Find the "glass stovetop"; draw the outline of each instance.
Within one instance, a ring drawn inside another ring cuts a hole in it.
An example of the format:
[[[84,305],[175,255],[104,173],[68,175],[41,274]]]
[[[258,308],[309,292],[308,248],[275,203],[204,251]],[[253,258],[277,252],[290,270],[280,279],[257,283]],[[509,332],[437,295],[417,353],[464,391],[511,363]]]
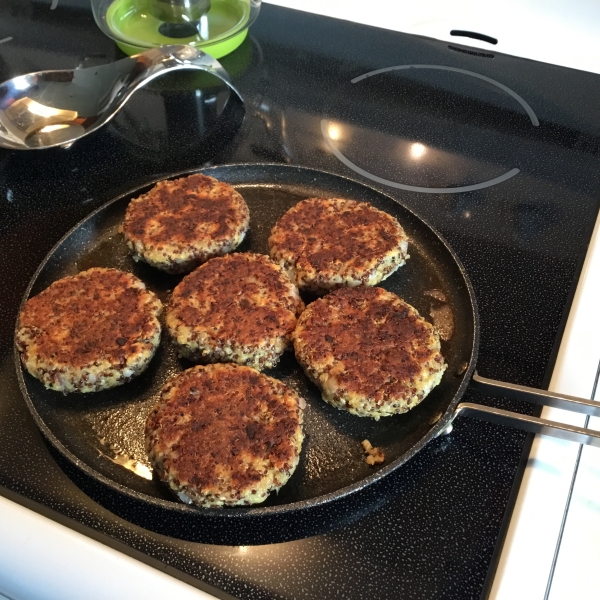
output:
[[[115,498],[61,461],[42,440],[20,395],[13,365],[12,330],[20,299],[34,270],[57,240],[81,218],[116,195],[161,175],[210,164],[234,162],[273,162],[308,166],[354,178],[393,196],[432,224],[450,242],[468,271],[477,295],[481,319],[480,374],[532,386],[547,386],[554,362],[554,355],[598,209],[600,81],[595,75],[496,54],[458,52],[442,42],[369,28],[265,5],[246,42],[222,62],[245,99],[245,111],[213,79],[188,74],[164,79],[138,92],[110,125],[65,151],[21,153],[0,151],[0,198],[3,202],[0,236],[4,292],[0,306],[0,438],[0,485],[14,492],[159,561],[222,593],[248,599],[284,597],[477,598],[488,589],[530,441],[524,433],[469,420],[458,420],[451,435],[438,438],[372,492],[388,502],[348,526],[306,539],[266,546],[231,547],[180,541],[150,532],[152,523],[142,514],[129,515],[126,500],[113,514]],[[44,3],[24,2],[0,7],[0,80],[31,71],[107,63],[122,56],[109,39],[102,37],[84,3],[61,3],[51,12]],[[531,408],[466,392],[465,399],[527,411]]]

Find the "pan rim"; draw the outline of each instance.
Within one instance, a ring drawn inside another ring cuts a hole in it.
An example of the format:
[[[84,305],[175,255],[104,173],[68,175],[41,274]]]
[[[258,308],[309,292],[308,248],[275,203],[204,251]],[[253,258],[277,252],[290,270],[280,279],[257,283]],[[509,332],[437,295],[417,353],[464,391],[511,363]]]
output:
[[[104,203],[87,215],[67,231],[52,247],[33,274],[21,300],[15,322],[13,341],[17,335],[19,316],[40,274],[62,244],[82,226],[112,205],[129,197],[133,198],[137,194],[161,181],[198,173],[209,175],[221,169],[237,170],[262,169],[288,169],[346,181],[350,184],[362,187],[393,202],[429,229],[444,247],[458,267],[467,289],[473,321],[473,340],[469,362],[461,382],[445,412],[426,434],[405,453],[367,477],[335,491],[308,499],[281,505],[222,508],[201,508],[173,501],[153,497],[134,490],[113,480],[92,468],[67,449],[44,422],[35,407],[28,393],[19,351],[13,342],[13,353],[19,386],[29,410],[42,434],[62,456],[81,470],[88,476],[115,491],[139,501],[183,515],[235,519],[256,519],[272,516],[284,516],[336,502],[378,482],[403,465],[446,428],[451,420],[456,406],[464,394],[474,371],[478,354],[480,337],[479,316],[474,289],[464,266],[450,244],[430,223],[400,201],[376,188],[355,179],[322,169],[277,163],[227,163],[205,167],[199,167],[161,176],[122,193]],[[269,185],[277,185],[278,181],[272,181]]]

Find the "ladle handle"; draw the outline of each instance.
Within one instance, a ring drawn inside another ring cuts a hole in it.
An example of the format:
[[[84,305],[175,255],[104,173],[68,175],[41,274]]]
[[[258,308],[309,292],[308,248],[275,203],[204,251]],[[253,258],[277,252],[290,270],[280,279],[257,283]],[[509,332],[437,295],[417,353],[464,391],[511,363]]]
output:
[[[166,45],[151,49],[131,57],[137,60],[139,67],[138,71],[139,85],[142,85],[168,71],[179,70],[199,70],[207,72],[222,80],[239,98],[243,102],[242,96],[232,83],[227,72],[216,59],[197,48],[187,45]]]
[[[583,444],[600,447],[600,431],[565,424],[484,405],[462,402],[457,406],[452,420],[458,416],[468,416],[497,424],[509,426],[530,432],[542,434]],[[554,407],[593,416],[600,416],[600,403],[590,400],[493,380],[482,377],[475,373],[472,378],[471,387],[485,394],[526,401],[535,404]]]

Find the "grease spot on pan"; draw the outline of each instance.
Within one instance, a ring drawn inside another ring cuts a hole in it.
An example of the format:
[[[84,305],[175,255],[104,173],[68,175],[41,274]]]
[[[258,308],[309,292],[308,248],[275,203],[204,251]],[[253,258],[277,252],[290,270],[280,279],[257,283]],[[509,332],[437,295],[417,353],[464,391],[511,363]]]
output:
[[[451,307],[445,303],[439,306],[432,305],[429,313],[432,318],[434,326],[438,332],[442,341],[449,341],[454,333],[454,316]]]
[[[442,290],[437,289],[433,289],[429,290],[423,291],[424,295],[431,297],[440,302],[447,302],[447,298],[445,294]]]
[[[447,296],[441,289],[427,289],[422,294],[433,299],[435,303],[431,304],[429,313],[432,319],[434,325],[440,336],[443,341],[449,341],[454,333],[455,323],[454,315],[450,306],[447,302]]]
[[[114,449],[114,458],[101,452],[100,454],[109,460],[118,465],[145,479],[152,480],[152,470],[146,465],[130,457],[126,454]]]

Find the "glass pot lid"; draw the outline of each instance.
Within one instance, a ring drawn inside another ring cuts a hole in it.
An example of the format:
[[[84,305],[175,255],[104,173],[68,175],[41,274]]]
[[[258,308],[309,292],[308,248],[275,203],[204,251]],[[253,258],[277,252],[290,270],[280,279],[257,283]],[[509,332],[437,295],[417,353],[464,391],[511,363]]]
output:
[[[102,31],[116,42],[121,49],[128,54],[135,54],[152,47],[168,44],[189,44],[199,48],[217,59],[235,50],[245,39],[249,26],[256,18],[259,12],[261,0],[92,0],[92,7],[95,20]]]

